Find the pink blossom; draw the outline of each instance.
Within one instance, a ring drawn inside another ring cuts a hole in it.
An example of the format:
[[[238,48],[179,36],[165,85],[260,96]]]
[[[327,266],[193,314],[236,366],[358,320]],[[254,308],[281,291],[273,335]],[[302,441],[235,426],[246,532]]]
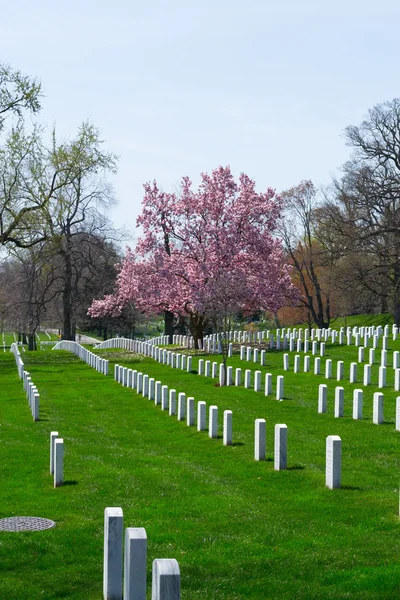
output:
[[[281,200],[270,187],[263,193],[256,193],[254,181],[242,173],[236,183],[229,168],[220,167],[209,174],[203,173],[201,183],[197,191],[193,190],[191,181],[186,177],[182,179],[179,193],[169,194],[160,191],[156,182],[145,184],[142,213],[137,220],[137,225],[142,226],[143,234],[137,243],[135,251],[128,250],[117,279],[115,295],[93,302],[89,312],[93,316],[118,313],[125,302],[132,302],[145,313],[152,313],[167,310],[190,317],[201,316],[205,322],[217,311],[229,312],[263,310],[273,311],[295,300],[297,292],[291,282],[289,268],[284,262],[281,244],[274,236],[282,205]]]

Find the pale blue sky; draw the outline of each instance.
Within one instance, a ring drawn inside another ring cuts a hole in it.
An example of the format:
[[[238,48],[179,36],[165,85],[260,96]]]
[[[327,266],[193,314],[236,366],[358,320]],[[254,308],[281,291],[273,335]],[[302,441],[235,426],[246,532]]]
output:
[[[259,192],[270,185],[280,191],[309,178],[317,185],[328,184],[331,176],[350,154],[342,135],[346,125],[359,123],[369,108],[380,102],[400,96],[399,45],[400,2],[396,1],[342,0],[327,2],[312,0],[185,1],[181,0],[142,2],[122,0],[66,2],[17,0],[1,10],[0,29],[0,60],[41,79],[44,92],[42,121],[56,126],[62,136],[73,136],[82,121],[88,119],[100,128],[108,149],[119,155],[119,171],[114,181],[119,204],[113,215],[114,223],[134,228],[142,197],[142,183],[156,178],[165,191],[171,190],[184,174],[197,183],[200,173],[229,163],[236,175],[244,171],[256,181]]]

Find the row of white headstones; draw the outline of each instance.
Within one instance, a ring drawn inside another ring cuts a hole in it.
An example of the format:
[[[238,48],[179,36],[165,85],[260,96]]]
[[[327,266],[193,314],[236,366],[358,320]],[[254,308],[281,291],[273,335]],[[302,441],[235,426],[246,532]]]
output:
[[[379,376],[378,383],[378,388],[386,387],[387,361],[386,353],[381,359],[381,365],[378,372]],[[395,378],[394,387],[395,391],[400,391],[400,379],[399,356],[399,352],[393,352],[393,368],[395,372]],[[364,364],[363,381],[363,385],[367,386],[370,385],[371,379],[372,363]],[[357,362],[350,362],[350,368],[349,379],[350,383],[357,383]],[[332,359],[326,359],[325,366],[325,378],[328,379],[332,378],[332,371],[333,363]],[[338,361],[336,375],[337,381],[344,379],[344,361]],[[321,375],[321,362],[319,357],[315,357],[314,362],[314,375]],[[295,355],[294,360],[293,373],[300,373],[300,355]],[[284,371],[289,371],[289,354],[283,354],[283,365]],[[310,372],[310,356],[304,356],[304,372]]]
[[[181,392],[177,394],[175,389],[169,389],[167,385],[163,385],[161,381],[157,381],[146,374],[133,369],[129,369],[120,365],[114,365],[114,379],[119,383],[125,387],[136,390],[137,393],[154,402],[156,406],[161,406],[161,410],[168,411],[170,416],[177,415],[177,420],[182,421],[186,420],[187,426],[193,426],[195,423],[195,399],[192,397],[187,397],[185,393]],[[232,411],[224,410],[223,429],[223,445],[232,445]],[[218,407],[214,405],[209,407],[209,438],[217,438],[218,434]],[[205,401],[199,401],[197,404],[197,431],[203,431],[207,429],[206,422],[206,414],[207,406]]]
[[[187,427],[195,425],[194,397],[188,397],[182,392],[178,394],[178,406],[176,411],[176,390],[172,389],[144,373],[119,365],[115,365],[114,374],[114,379],[123,386],[134,390],[143,397],[147,398],[163,410],[168,411],[170,416],[177,414],[178,421],[184,421],[186,416]],[[287,424],[275,424],[274,465],[276,471],[287,469]],[[266,460],[266,419],[255,419],[254,457],[256,461]],[[223,420],[223,445],[232,445],[232,410],[225,410]],[[209,408],[209,424],[208,428],[209,438],[218,438],[218,407],[212,404]],[[207,429],[206,420],[206,401],[198,401],[197,406],[197,431],[203,431]]]
[[[339,448],[339,436],[327,436],[332,442],[327,443],[326,482],[328,487],[340,487],[340,478],[341,468],[338,464],[339,458],[328,460],[328,456],[341,456],[341,450],[336,452],[327,449],[332,447]],[[133,346],[146,354],[170,366],[179,368],[186,367],[184,360],[185,356],[169,351],[152,347],[147,343],[142,342]],[[286,464],[287,445],[287,425],[277,424],[275,434],[275,465]],[[265,420],[257,418],[255,436],[255,460],[264,460],[263,447],[263,429]],[[376,392],[374,396],[373,405],[373,422],[380,425],[383,421],[383,394]],[[199,359],[198,373],[213,377],[217,376],[218,363],[204,360]],[[353,419],[362,419],[363,390],[355,390],[353,396]],[[335,391],[335,417],[344,416],[344,388],[338,387]],[[327,386],[321,383],[319,390],[318,412],[326,412]],[[282,400],[284,393],[284,376],[277,376],[276,396],[277,400]],[[267,373],[265,377],[265,395],[270,395],[272,391],[272,374]],[[256,371],[254,375],[254,391],[261,391],[261,371]],[[396,429],[400,429],[400,396],[396,402]],[[245,387],[251,388],[251,370],[245,370]],[[386,367],[380,366],[380,386],[385,386],[385,379]],[[344,361],[338,361],[338,379],[343,379]],[[356,383],[356,369],[357,363],[352,363],[350,381]],[[241,385],[241,369],[236,369],[235,385]],[[227,384],[232,385],[232,367],[227,368]],[[331,378],[332,362],[329,358],[326,370],[327,377]],[[225,371],[220,363],[220,384],[224,381]],[[317,356],[315,373],[320,374],[320,358]],[[370,381],[370,373],[371,365],[366,365],[364,370],[368,375],[368,385]],[[382,349],[382,363],[387,361],[387,351]],[[394,352],[394,367],[398,364],[398,359]],[[288,365],[288,355],[285,355],[284,362]],[[310,357],[306,355],[305,360],[308,365]],[[300,358],[295,357],[295,367]],[[281,456],[286,456],[283,462]],[[374,348],[369,351],[374,353]],[[335,477],[331,473],[336,473]]]
[[[104,552],[103,575],[103,596],[105,600],[146,600],[147,545],[147,536],[145,528],[126,528],[124,533],[123,511],[121,507],[106,507],[104,515]],[[174,559],[154,559],[152,566],[152,600],[180,600],[180,571],[178,562]]]
[[[39,411],[40,397],[37,386],[33,382],[28,372],[24,370],[24,363],[22,360],[18,346],[15,342],[11,346],[11,351],[13,354],[15,359],[19,377],[22,381],[24,390],[26,395],[31,413],[34,421],[39,421]]]
[[[27,397],[34,421],[39,421],[40,396],[37,388],[33,383],[31,378],[29,372],[25,371],[24,366],[17,343],[12,343],[11,350],[15,359],[19,377],[23,380],[23,386]],[[61,350],[66,350],[74,353],[88,365],[104,375],[108,375],[109,361],[98,356],[94,353],[88,350],[76,342],[70,341],[61,341],[52,349]]]
[[[157,360],[172,367],[186,369],[186,356],[152,346],[147,343],[132,344],[135,349],[153,357]],[[218,363],[199,359],[198,364],[198,374],[216,378],[218,370]],[[381,350],[381,365],[379,369],[379,379],[378,388],[386,387],[386,376],[387,350]],[[393,354],[393,366],[395,370],[395,391],[400,391],[400,353],[396,351]],[[276,399],[281,400],[284,395],[284,376],[277,376]],[[265,395],[272,395],[272,374],[268,373],[265,376]],[[364,368],[364,385],[370,385],[372,364],[366,364]],[[357,377],[357,363],[350,363],[350,383],[356,383]],[[257,370],[254,374],[254,391],[261,391],[261,372]],[[337,361],[337,381],[342,380],[344,376],[344,361]],[[325,368],[325,377],[329,380],[332,376],[332,360],[327,358]],[[229,366],[226,371],[226,385],[233,385],[233,368]],[[244,387],[251,388],[252,370],[246,369]],[[225,370],[222,362],[219,366],[219,376],[220,386],[225,384]],[[235,374],[235,386],[241,386],[242,370],[237,368]],[[294,373],[300,372],[300,355],[295,355],[294,360]],[[310,356],[306,355],[304,359],[304,372],[310,372]],[[314,363],[314,374],[320,374],[320,358],[316,357]],[[284,371],[289,370],[289,354],[283,354]],[[375,349],[371,348],[369,359],[373,363],[375,359]],[[364,358],[363,348],[359,348],[359,361]],[[265,351],[261,351],[261,364],[264,364]],[[250,359],[249,355],[253,348],[247,348],[246,358]],[[189,359],[188,370],[192,370],[191,357]],[[357,405],[359,405],[361,396],[357,394]],[[258,356],[254,351],[254,361]],[[323,346],[321,350],[324,355]],[[340,397],[340,390],[337,397]]]
[[[267,341],[270,349],[283,347],[285,349],[290,343],[290,350],[294,350],[294,341],[310,340],[327,341],[331,339],[332,343],[338,342],[344,345],[345,338],[348,345],[352,343],[353,337],[355,345],[359,345],[361,338],[363,338],[367,347],[369,339],[373,339],[374,348],[380,336],[388,337],[391,328],[387,325],[384,328],[380,326],[346,327],[341,327],[339,331],[331,328],[317,329],[299,328],[284,328],[276,330],[275,335],[269,330],[253,333],[246,331],[233,330],[219,334],[212,334],[203,338],[203,342],[199,341],[199,349],[203,349],[213,353],[221,351],[221,341],[227,342],[232,341],[238,343],[248,342],[261,344]],[[173,345],[181,345],[187,348],[194,348],[193,336],[174,335],[172,341]],[[156,345],[168,345],[168,336],[159,336],[149,341]],[[392,325],[392,336],[395,341],[399,332],[397,327]]]
[[[316,330],[312,329],[310,334],[308,329],[301,329],[292,331],[283,329],[276,331],[276,341],[274,334],[268,331],[258,332],[257,336],[253,335],[255,343],[263,343],[264,339],[269,342],[269,348],[285,349],[289,346],[289,351],[309,351],[311,341],[313,354],[317,354],[318,342],[321,342],[321,356],[325,352],[325,342],[331,338],[332,343],[344,344],[345,338],[348,345],[352,344],[354,338],[354,345],[359,346],[361,339],[364,343],[364,347],[368,347],[369,341],[372,340],[373,348],[377,348],[382,335],[382,349],[387,349],[389,337],[389,327],[385,325],[385,329],[372,326],[367,328],[347,328],[346,333],[343,327],[340,331],[328,329]],[[128,350],[141,352],[144,345],[162,346],[168,344],[168,336],[161,336],[145,341],[122,338],[113,338],[97,345],[98,348],[124,348]],[[218,333],[205,337],[200,349],[204,349],[212,353],[216,352],[221,353],[221,337]],[[252,336],[247,332],[231,331],[224,335],[225,340],[242,341],[251,341]],[[186,347],[193,347],[190,336],[173,335],[173,343]],[[251,360],[253,348],[241,346],[240,355],[242,360]],[[392,326],[392,339],[396,341],[398,334],[398,327]],[[233,343],[228,343],[228,355],[232,357]],[[255,348],[254,362],[258,362],[259,350]],[[261,350],[261,365],[265,359],[265,350]]]
[[[100,357],[83,346],[77,342],[73,341],[62,340],[56,344],[53,348],[53,350],[64,350],[72,352],[77,355],[80,359],[88,364],[88,365],[104,375],[108,375],[109,369],[109,361]]]

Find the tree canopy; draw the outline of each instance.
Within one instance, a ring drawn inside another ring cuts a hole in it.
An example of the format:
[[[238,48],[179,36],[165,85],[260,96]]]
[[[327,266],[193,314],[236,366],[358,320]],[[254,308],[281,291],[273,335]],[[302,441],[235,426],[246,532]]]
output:
[[[270,187],[263,193],[256,193],[255,182],[243,173],[236,182],[229,168],[219,167],[210,174],[202,173],[200,187],[195,191],[188,177],[182,179],[178,193],[162,193],[155,181],[144,185],[145,192],[142,211],[136,223],[142,227],[143,235],[139,238],[135,251],[128,251],[119,273],[115,295],[94,302],[90,310],[92,316],[120,311],[126,302],[132,301],[145,312],[171,311],[186,318],[190,329],[196,340],[202,338],[205,324],[217,314],[264,309],[275,310],[295,297],[296,292],[290,280],[289,267],[284,264],[281,243],[274,235],[282,204]]]

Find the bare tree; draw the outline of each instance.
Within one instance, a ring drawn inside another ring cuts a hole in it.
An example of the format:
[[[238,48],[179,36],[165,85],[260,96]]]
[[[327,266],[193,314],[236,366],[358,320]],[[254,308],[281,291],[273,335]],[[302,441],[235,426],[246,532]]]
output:
[[[368,116],[359,126],[351,126],[346,129],[347,142],[353,149],[352,159],[343,166],[343,179],[334,182],[321,209],[319,217],[325,231],[341,250],[341,254],[354,257],[353,277],[355,286],[360,286],[381,299],[381,310],[385,311],[390,307],[393,312],[396,324],[400,325],[400,99],[378,105],[369,111]]]
[[[287,254],[294,268],[294,280],[298,282],[302,295],[299,302],[307,309],[311,320],[320,328],[328,327],[331,320],[332,276],[332,260],[325,250],[324,246],[317,237],[316,210],[318,206],[317,190],[311,181],[303,181],[297,186],[283,192],[282,197],[284,204],[284,215],[281,221],[279,231]]]
[[[113,204],[113,193],[111,187],[104,178],[108,171],[115,171],[116,157],[101,150],[101,142],[98,130],[88,123],[83,123],[76,139],[70,143],[58,145],[54,139],[52,157],[52,165],[57,170],[68,172],[68,179],[64,180],[64,185],[57,190],[48,204],[46,214],[49,233],[51,235],[53,247],[59,258],[60,264],[59,279],[62,284],[63,339],[74,340],[75,336],[74,299],[78,296],[76,292],[81,264],[91,245],[101,238],[112,235],[113,230],[104,212]]]

